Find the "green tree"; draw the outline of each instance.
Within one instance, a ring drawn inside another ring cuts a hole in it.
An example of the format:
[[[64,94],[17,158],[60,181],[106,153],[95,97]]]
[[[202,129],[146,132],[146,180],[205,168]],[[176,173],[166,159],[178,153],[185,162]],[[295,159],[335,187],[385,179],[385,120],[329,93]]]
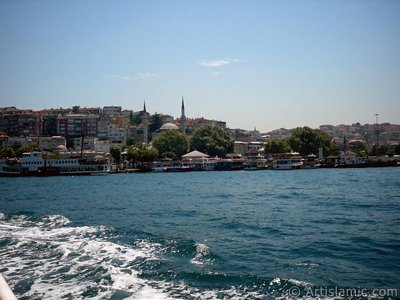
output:
[[[42,151],[43,150],[39,145],[35,144],[31,144],[29,145],[25,145],[21,147],[20,147],[16,150],[15,151],[16,156],[18,157],[22,157],[22,154],[28,152],[38,151]]]
[[[134,139],[132,137],[128,137],[130,138],[127,138],[126,144],[127,146],[131,146],[134,145]]]
[[[153,146],[157,149],[159,154],[170,153],[170,152],[174,153],[175,157],[180,157],[186,153],[188,149],[188,142],[184,134],[177,130],[167,130],[160,133],[153,141]]]
[[[121,162],[122,156],[121,158],[121,154],[123,151],[123,147],[120,145],[115,145],[110,148],[110,154],[113,159],[113,160],[117,165]]]
[[[392,156],[395,154],[395,150],[391,149],[388,145],[384,144],[379,146],[375,145],[372,146],[370,151],[370,155],[376,156],[387,155]]]
[[[138,143],[133,146],[128,147],[127,153],[128,152],[127,156],[128,160],[138,162],[151,162],[157,159],[158,157],[158,151],[153,147],[146,145],[148,144],[142,143]]]
[[[356,142],[351,142],[349,146],[350,150],[356,153],[358,156],[365,157],[367,150],[366,144],[361,141],[354,141]]]
[[[22,147],[22,144],[18,142],[16,142],[11,145],[11,146],[15,152],[19,150],[18,149]]]
[[[130,120],[131,124],[137,126],[141,124],[142,122],[142,118],[140,114],[133,114],[133,112],[130,116]]]
[[[334,146],[332,145],[330,136],[326,133],[318,129],[312,129],[308,127],[298,127],[293,130],[288,140],[289,144],[293,151],[299,152],[303,157],[311,153],[315,154],[318,153],[319,146],[323,148],[324,155],[328,155],[334,152],[335,150]]]
[[[7,147],[3,149],[0,152],[0,158],[14,158],[16,155],[14,149],[11,147]]]
[[[274,139],[265,144],[265,155],[270,154],[283,153],[287,153],[291,151],[290,145],[288,144],[287,140],[283,139]]]
[[[191,139],[190,144],[190,148],[193,150],[197,150],[205,153],[211,156],[216,156],[223,157],[227,154],[233,152],[234,147],[234,143],[227,132],[216,126],[206,125],[195,131]]]
[[[176,154],[175,153],[171,151],[169,151],[161,153],[160,158],[168,158],[172,160],[176,160],[177,158]]]
[[[160,128],[162,124],[162,120],[160,114],[157,114],[157,113],[151,116],[151,122],[149,127],[149,131],[151,132],[155,132],[156,131]]]
[[[400,143],[397,145],[396,146],[394,150],[394,152],[396,155],[400,155]]]
[[[80,110],[80,106],[73,106],[72,109],[72,113],[74,114],[78,114]]]

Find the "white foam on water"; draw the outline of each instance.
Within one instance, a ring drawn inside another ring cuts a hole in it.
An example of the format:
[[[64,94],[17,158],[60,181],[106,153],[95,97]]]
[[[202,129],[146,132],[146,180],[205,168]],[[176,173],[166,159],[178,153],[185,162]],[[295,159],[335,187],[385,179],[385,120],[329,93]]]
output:
[[[269,285],[275,285],[273,284],[280,285],[281,283],[281,279],[277,277],[275,277],[270,283]]]
[[[139,240],[134,242],[134,246],[117,244],[104,238],[111,229],[103,226],[88,226],[72,227],[67,225],[71,222],[66,218],[58,215],[46,216],[34,221],[24,216],[8,218],[0,212],[0,240],[9,243],[0,249],[0,265],[7,280],[11,287],[24,281],[28,281],[27,287],[17,296],[33,299],[108,299],[121,292],[124,298],[137,300],[152,299],[166,300],[175,299],[265,299],[266,295],[256,287],[234,286],[227,288],[220,288],[202,289],[191,286],[186,281],[174,282],[147,280],[140,278],[140,268],[136,264],[160,259],[164,250],[162,245],[148,240]],[[212,254],[211,248],[202,243],[196,243],[196,249],[190,263],[200,267],[206,264],[210,264],[214,261],[207,257]],[[289,279],[292,284],[306,286],[305,282]],[[281,279],[275,277],[270,284],[281,284]]]
[[[195,265],[200,266],[204,265],[211,264],[213,263],[213,259],[205,258],[212,253],[210,248],[206,245],[201,243],[196,243],[195,246],[196,246],[195,255],[191,260],[191,263]]]
[[[47,215],[49,216],[44,216],[41,218],[42,224],[47,224],[52,227],[59,226],[64,226],[70,223],[71,221],[67,218],[63,216],[59,215]]]
[[[176,284],[173,286],[167,283],[166,284],[165,288],[173,299],[199,299],[203,300],[214,299],[265,299],[266,295],[261,293],[257,291],[248,291],[242,287],[233,287],[222,289],[217,289],[203,290],[193,287],[188,286],[186,283],[182,282],[180,284]],[[142,298],[145,299],[154,299],[150,297],[148,298]]]
[[[66,226],[70,221],[65,217],[56,215],[46,216],[35,222],[29,220],[24,215],[8,219],[1,213],[0,226],[0,235],[1,239],[13,241],[0,249],[1,265],[3,272],[11,286],[24,280],[30,282],[30,286],[20,297],[47,299],[59,299],[64,297],[72,299],[102,299],[111,297],[115,291],[122,291],[129,296],[143,298],[150,294],[152,299],[168,299],[166,295],[161,291],[148,286],[148,282],[137,277],[139,271],[133,267],[137,258],[148,260],[157,259],[153,244],[147,241],[139,242],[143,247],[134,248],[114,243],[98,237],[108,229],[102,226],[96,227],[87,226],[77,227],[70,227]]]
[[[174,299],[164,294],[160,293],[159,291],[155,289],[148,286],[145,286],[136,294],[126,299],[142,300],[146,300],[150,299],[155,300],[167,300]]]
[[[299,286],[305,287],[312,286],[312,284],[304,281],[293,279],[287,279],[287,281],[295,285],[301,287]]]
[[[315,263],[309,263],[303,262],[301,263],[297,263],[296,266],[301,266],[313,268],[318,267],[319,265]]]

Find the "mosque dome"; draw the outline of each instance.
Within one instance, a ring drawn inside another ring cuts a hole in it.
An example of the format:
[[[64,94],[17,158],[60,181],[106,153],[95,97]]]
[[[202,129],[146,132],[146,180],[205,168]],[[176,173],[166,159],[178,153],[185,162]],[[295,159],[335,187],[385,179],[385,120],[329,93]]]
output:
[[[55,150],[59,151],[60,152],[67,152],[68,150],[64,145],[60,145],[56,147]]]
[[[167,123],[163,124],[160,128],[160,131],[167,130],[179,130],[179,127],[176,125],[172,123]]]

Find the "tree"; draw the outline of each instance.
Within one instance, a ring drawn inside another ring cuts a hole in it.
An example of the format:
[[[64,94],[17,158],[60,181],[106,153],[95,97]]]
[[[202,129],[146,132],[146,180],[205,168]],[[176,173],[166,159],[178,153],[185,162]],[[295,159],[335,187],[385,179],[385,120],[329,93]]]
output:
[[[377,156],[387,155],[392,156],[395,154],[395,150],[390,148],[389,146],[384,144],[379,146],[375,145],[372,146],[370,151],[370,155]]]
[[[39,145],[35,144],[31,144],[22,146],[20,143],[15,143],[11,146],[7,147],[0,151],[0,158],[5,158],[22,157],[22,154],[26,152],[41,151],[43,150]]]
[[[151,122],[149,127],[149,131],[151,132],[155,132],[156,131],[160,128],[162,124],[162,120],[160,114],[157,114],[157,113],[151,116]]]
[[[142,143],[138,143],[133,146],[128,147],[127,154],[127,156],[128,160],[138,162],[151,162],[157,159],[158,157],[158,151],[153,147],[146,145],[148,144]]]
[[[29,145],[25,145],[21,147],[20,147],[16,150],[15,151],[16,156],[18,157],[22,157],[22,154],[28,152],[38,151],[42,151],[43,150],[39,145],[35,144],[31,144]]]
[[[188,149],[188,142],[184,134],[177,130],[167,130],[160,133],[153,141],[153,146],[157,149],[160,154],[169,153],[173,152],[175,157],[180,157],[186,153]]]
[[[73,106],[72,109],[72,113],[74,114],[78,114],[80,110],[80,106]]]
[[[14,142],[11,146],[15,152],[19,150],[18,149],[22,147],[22,144],[18,142]]]
[[[294,151],[298,152],[303,156],[313,153],[314,154],[318,153],[319,146],[323,148],[324,155],[328,155],[334,152],[334,146],[332,145],[330,136],[326,133],[318,129],[312,129],[308,127],[298,127],[293,130],[288,140],[289,145]]]
[[[7,147],[5,148],[0,151],[0,158],[14,158],[16,155],[14,149],[11,147]]]
[[[123,150],[121,146],[119,145],[115,145],[117,146],[112,146],[110,149],[110,154],[114,161],[117,165],[117,167],[121,160],[121,154]]]
[[[172,160],[176,160],[177,158],[176,154],[175,153],[171,151],[166,151],[168,152],[164,152],[160,154],[160,158],[168,158]]]
[[[396,155],[400,155],[400,142],[397,146],[396,144],[394,151]]]
[[[134,145],[134,139],[132,137],[128,137],[126,143],[127,146],[131,146]]]
[[[234,147],[234,143],[231,139],[227,132],[216,126],[206,125],[195,131],[191,139],[190,144],[190,148],[193,150],[197,150],[205,153],[211,156],[216,156],[223,157],[227,154],[233,152]]]
[[[357,153],[358,156],[365,157],[367,150],[366,144],[361,141],[353,141],[355,142],[351,142],[349,146],[350,146],[350,150],[356,153]]]
[[[291,151],[290,145],[288,144],[287,140],[283,139],[274,139],[265,144],[265,154],[266,154],[287,153]]]
[[[141,124],[142,122],[142,118],[140,114],[135,114],[131,113],[130,116],[130,120],[131,124],[137,126]]]

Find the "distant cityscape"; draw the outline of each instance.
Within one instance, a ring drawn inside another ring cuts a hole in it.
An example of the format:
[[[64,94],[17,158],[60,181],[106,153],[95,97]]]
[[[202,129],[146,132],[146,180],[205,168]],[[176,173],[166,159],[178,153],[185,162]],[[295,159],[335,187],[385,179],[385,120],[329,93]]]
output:
[[[281,139],[289,137],[292,129],[279,128],[268,132],[261,132],[256,129],[250,130],[238,128],[228,128],[225,121],[200,118],[192,118],[186,117],[184,99],[182,99],[181,108],[181,116],[177,118],[167,114],[159,113],[151,114],[147,112],[145,102],[142,110],[138,111],[124,109],[120,106],[108,106],[91,108],[75,106],[71,108],[53,108],[34,111],[30,109],[19,109],[15,107],[6,107],[0,108],[0,149],[17,143],[23,145],[34,143],[42,147],[51,149],[62,145],[74,151],[87,150],[102,152],[109,152],[111,147],[118,144],[133,144],[139,142],[149,142],[158,135],[160,131],[167,129],[180,129],[185,135],[190,135],[195,131],[205,125],[214,125],[228,131],[231,137],[235,142],[235,152],[244,152],[252,147],[260,147],[267,142],[274,139]],[[339,146],[345,143],[360,142],[369,147],[377,144],[392,146],[398,145],[400,141],[400,125],[387,123],[365,124],[356,123],[349,125],[322,125],[318,128],[330,135],[333,142]]]

